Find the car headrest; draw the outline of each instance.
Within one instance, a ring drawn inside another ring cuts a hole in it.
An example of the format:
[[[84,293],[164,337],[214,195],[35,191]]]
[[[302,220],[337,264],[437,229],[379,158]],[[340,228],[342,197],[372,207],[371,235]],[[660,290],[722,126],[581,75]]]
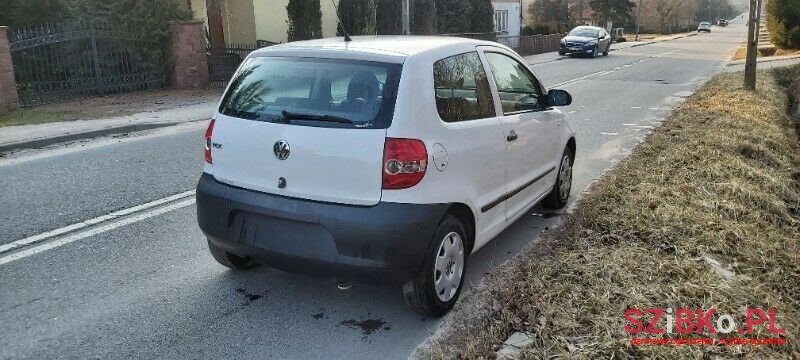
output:
[[[361,98],[367,100],[374,100],[377,98],[379,90],[379,83],[374,73],[366,70],[362,70],[353,75],[349,83],[348,88],[347,98],[352,100],[353,99]]]

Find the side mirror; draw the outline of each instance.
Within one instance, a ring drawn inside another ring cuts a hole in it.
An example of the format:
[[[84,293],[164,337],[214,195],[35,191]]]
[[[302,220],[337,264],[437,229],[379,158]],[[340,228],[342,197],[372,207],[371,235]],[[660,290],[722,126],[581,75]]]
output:
[[[569,106],[572,102],[572,97],[567,91],[558,89],[553,89],[548,91],[547,96],[548,106]]]

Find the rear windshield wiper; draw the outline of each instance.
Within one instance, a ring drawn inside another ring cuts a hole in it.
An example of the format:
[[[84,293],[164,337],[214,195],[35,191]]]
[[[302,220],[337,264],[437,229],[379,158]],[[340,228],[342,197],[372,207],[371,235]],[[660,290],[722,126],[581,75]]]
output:
[[[295,113],[284,110],[281,112],[283,116],[281,120],[284,122],[288,122],[295,119],[302,120],[326,121],[331,122],[344,123],[349,124],[353,124],[353,121],[350,119],[333,115],[306,114],[302,113]]]

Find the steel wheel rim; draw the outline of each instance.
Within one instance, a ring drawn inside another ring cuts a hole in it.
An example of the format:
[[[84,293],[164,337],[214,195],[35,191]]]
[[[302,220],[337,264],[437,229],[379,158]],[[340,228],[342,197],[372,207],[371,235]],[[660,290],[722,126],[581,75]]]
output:
[[[562,200],[566,200],[568,198],[571,188],[572,168],[569,156],[565,155],[562,159],[559,176],[559,193]]]
[[[464,244],[461,236],[455,232],[449,232],[442,240],[436,254],[433,276],[435,293],[438,299],[443,302],[448,302],[455,296],[460,286],[464,268]]]

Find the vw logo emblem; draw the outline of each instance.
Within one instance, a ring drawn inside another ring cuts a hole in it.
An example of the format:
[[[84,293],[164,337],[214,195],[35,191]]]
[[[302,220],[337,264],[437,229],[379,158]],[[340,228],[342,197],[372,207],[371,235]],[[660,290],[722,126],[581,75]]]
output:
[[[280,160],[284,160],[288,158],[290,154],[290,147],[287,141],[281,139],[276,142],[273,147],[273,151],[275,156]]]

